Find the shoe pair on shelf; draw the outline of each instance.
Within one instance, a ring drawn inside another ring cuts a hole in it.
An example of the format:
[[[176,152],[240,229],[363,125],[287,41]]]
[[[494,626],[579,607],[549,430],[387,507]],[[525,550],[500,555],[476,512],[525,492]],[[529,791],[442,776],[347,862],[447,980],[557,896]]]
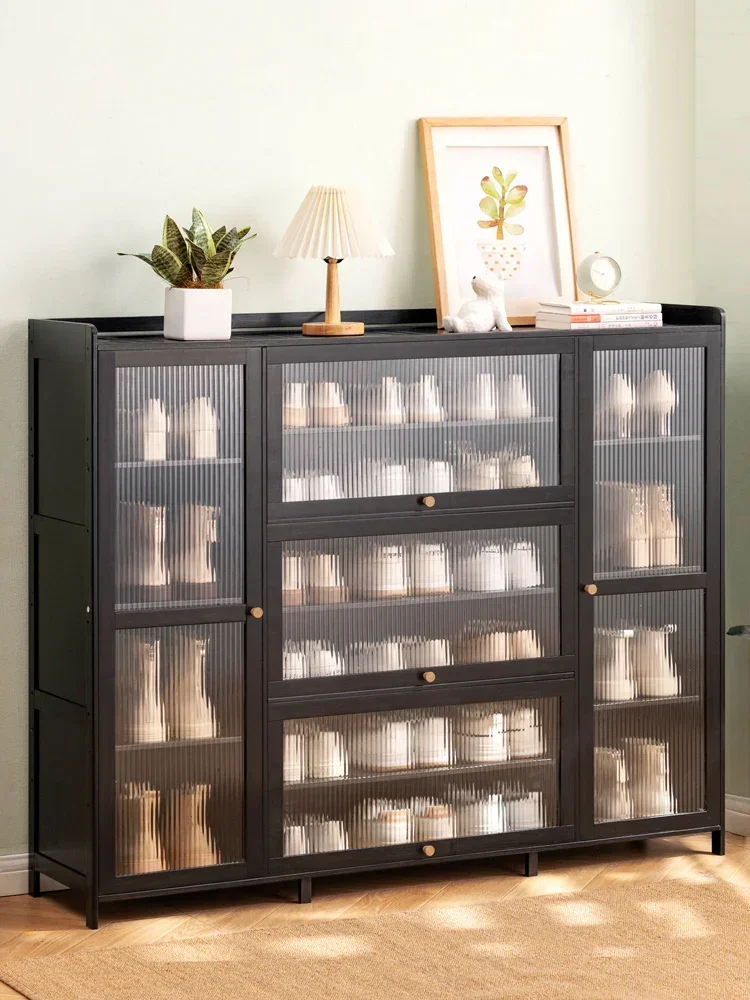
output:
[[[679,400],[679,396],[670,374],[663,370],[656,370],[648,374],[635,389],[628,374],[616,373],[611,375],[603,389],[597,408],[597,430],[600,437],[628,438],[632,433],[644,436],[669,436],[672,432],[672,418]]]
[[[125,415],[120,423],[122,438],[118,443],[118,453],[123,460],[159,462],[171,457],[175,459],[209,459],[218,457],[218,444],[219,422],[213,405],[209,397],[196,397],[170,415],[162,399],[150,398],[141,408],[131,415]]]
[[[599,702],[625,701],[641,698],[675,697],[681,695],[681,682],[669,644],[669,637],[675,630],[674,626],[668,625],[661,628],[610,629],[596,628],[594,634],[594,699]]]
[[[144,502],[122,501],[119,506],[118,542],[119,556],[117,561],[119,586],[128,587],[167,586],[171,584],[212,584],[216,582],[216,572],[213,559],[213,547],[217,540],[217,521],[221,511],[217,506],[194,504],[178,504],[173,508]]]
[[[672,790],[668,745],[663,741],[639,737],[623,738],[621,747],[595,747],[595,821],[600,822],[645,818],[653,816],[670,815],[678,811]]]
[[[600,554],[608,566],[640,569],[679,565],[682,557],[682,527],[674,512],[673,486],[663,483],[638,483],[602,482],[598,485],[601,522],[598,534]]]

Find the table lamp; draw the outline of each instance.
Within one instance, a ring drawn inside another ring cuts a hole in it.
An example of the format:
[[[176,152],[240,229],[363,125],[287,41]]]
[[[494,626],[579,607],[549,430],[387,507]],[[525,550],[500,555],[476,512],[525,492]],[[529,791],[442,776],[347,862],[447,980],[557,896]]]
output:
[[[346,258],[384,257],[393,255],[394,251],[374,221],[358,192],[349,188],[313,186],[308,192],[301,206],[294,217],[281,243],[273,253],[277,257],[300,258],[322,258],[327,265],[325,322],[303,323],[303,334],[310,336],[351,336],[364,334],[364,323],[342,322],[339,301],[338,264]]]

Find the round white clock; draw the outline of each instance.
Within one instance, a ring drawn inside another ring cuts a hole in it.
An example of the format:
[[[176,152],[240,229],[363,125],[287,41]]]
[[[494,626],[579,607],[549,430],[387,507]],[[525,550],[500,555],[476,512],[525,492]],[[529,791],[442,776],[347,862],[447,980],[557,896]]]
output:
[[[583,259],[577,269],[577,282],[580,290],[596,299],[603,299],[612,294],[619,284],[621,279],[621,268],[615,259],[601,254],[597,251]]]

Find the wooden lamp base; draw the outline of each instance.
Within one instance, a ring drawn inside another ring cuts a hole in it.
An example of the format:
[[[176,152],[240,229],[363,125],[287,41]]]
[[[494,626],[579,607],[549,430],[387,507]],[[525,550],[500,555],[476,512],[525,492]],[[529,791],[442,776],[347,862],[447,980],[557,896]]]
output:
[[[360,322],[340,323],[331,323],[323,322],[321,323],[305,323],[302,328],[303,334],[309,336],[357,336],[364,334],[364,324]]]
[[[340,261],[334,258],[325,258],[327,266],[326,299],[325,322],[304,323],[302,327],[303,334],[307,336],[358,336],[364,334],[364,324],[360,322],[341,322],[339,298],[338,267]]]

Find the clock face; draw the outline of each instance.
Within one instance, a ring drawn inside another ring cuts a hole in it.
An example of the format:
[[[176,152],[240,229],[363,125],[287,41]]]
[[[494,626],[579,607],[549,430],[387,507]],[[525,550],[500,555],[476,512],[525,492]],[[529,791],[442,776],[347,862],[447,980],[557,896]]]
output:
[[[613,258],[595,253],[585,258],[579,266],[577,273],[578,284],[582,291],[590,295],[601,297],[611,294],[621,281],[621,269]]]

